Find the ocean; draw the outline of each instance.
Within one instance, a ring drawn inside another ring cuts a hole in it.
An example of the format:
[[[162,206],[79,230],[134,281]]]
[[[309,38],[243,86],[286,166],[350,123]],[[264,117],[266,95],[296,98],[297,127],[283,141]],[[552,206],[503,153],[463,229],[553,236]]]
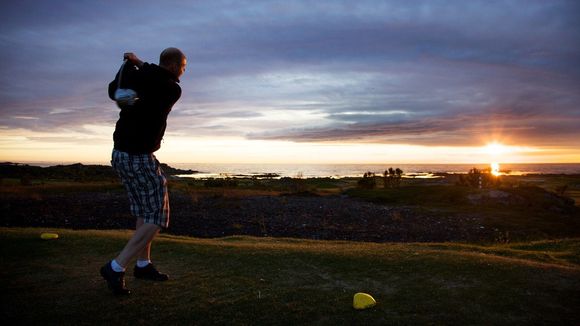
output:
[[[187,177],[198,178],[252,177],[302,177],[306,178],[313,177],[330,177],[334,178],[349,177],[360,177],[366,172],[372,172],[378,175],[382,175],[384,171],[390,167],[402,169],[405,177],[422,177],[427,178],[432,177],[437,173],[466,173],[474,167],[481,170],[490,168],[490,164],[371,164],[367,165],[362,164],[235,164],[217,163],[213,164],[201,163],[174,163],[169,166],[181,169],[189,169],[200,172]],[[543,164],[500,164],[500,173],[510,175],[539,174],[580,174],[580,163],[558,164],[547,163]]]

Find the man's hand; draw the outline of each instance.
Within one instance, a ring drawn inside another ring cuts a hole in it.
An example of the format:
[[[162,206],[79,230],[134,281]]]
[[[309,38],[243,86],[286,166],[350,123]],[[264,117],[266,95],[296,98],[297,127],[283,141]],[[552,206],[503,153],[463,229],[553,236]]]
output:
[[[126,53],[124,53],[124,60],[127,60],[132,63],[140,67],[143,65],[143,61],[140,60],[134,53],[130,52]]]

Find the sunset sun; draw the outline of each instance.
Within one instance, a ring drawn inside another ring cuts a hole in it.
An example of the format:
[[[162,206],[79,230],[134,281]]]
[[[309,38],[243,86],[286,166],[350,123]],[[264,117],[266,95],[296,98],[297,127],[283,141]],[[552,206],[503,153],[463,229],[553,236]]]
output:
[[[511,152],[512,150],[507,146],[497,142],[491,142],[493,143],[489,143],[484,147],[484,151],[488,154],[493,157],[498,158],[503,154],[506,154]]]
[[[495,176],[501,176],[500,168],[500,164],[499,162],[504,160],[504,157],[508,154],[514,150],[509,147],[498,142],[493,142],[487,144],[484,148],[485,153],[489,155],[489,159],[491,160],[490,165],[490,173]]]

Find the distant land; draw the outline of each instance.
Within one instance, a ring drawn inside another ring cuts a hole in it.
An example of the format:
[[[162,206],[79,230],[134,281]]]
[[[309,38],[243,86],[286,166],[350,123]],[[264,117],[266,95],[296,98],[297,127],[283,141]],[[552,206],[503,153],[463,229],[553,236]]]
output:
[[[18,163],[4,162],[0,164],[0,178],[23,177],[32,179],[41,178],[81,181],[99,181],[113,179],[117,179],[118,177],[115,172],[110,166],[104,165],[86,165],[78,163],[67,165],[59,165],[44,167]],[[161,162],[161,166],[164,172],[169,175],[184,175],[193,174],[199,172],[188,169],[177,169]]]

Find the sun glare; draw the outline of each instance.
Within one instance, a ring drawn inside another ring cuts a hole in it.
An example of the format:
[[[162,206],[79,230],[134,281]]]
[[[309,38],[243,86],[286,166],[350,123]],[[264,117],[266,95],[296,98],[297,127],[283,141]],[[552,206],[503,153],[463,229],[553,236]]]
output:
[[[484,148],[485,152],[491,155],[496,157],[502,154],[505,154],[511,151],[509,147],[502,144],[500,143],[494,142],[487,144]]]
[[[484,151],[488,154],[491,161],[490,166],[490,173],[496,177],[501,175],[500,168],[500,164],[495,160],[501,159],[505,159],[505,156],[512,152],[512,149],[509,147],[497,142],[493,142],[488,144],[484,147]]]
[[[495,176],[499,176],[501,174],[500,169],[500,164],[496,162],[494,162],[490,164],[491,172],[491,174]]]

